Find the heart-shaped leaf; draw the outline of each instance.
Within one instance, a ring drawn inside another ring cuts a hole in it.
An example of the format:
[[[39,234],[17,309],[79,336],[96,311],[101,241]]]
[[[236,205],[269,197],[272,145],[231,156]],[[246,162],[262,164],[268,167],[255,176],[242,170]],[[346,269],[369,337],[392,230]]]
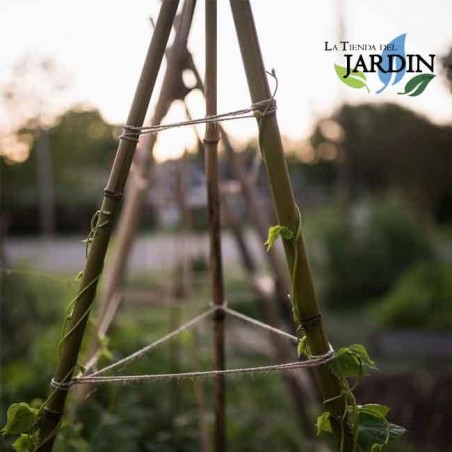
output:
[[[38,420],[38,409],[32,407],[27,403],[21,402],[23,403],[16,403],[9,406],[7,413],[7,424],[3,427],[2,432],[4,435],[13,434],[18,434],[25,433],[32,429],[36,424]]]
[[[365,87],[369,93],[369,89],[365,83],[366,77],[364,73],[360,71],[354,71],[350,73],[348,77],[345,77],[347,73],[347,69],[346,67],[335,64],[336,73],[341,81],[348,86],[353,88],[358,89]]]
[[[385,406],[374,404],[371,404],[358,407],[358,444],[363,452],[378,452],[382,450],[385,445],[403,435],[407,431],[402,427],[388,422],[384,417],[390,409]]]
[[[435,74],[419,74],[407,82],[405,86],[405,92],[397,94],[405,95],[408,94],[409,96],[414,97],[420,95],[426,88],[431,81],[435,76]]]
[[[340,348],[336,354],[335,358],[328,363],[328,367],[331,373],[338,378],[342,378],[359,376],[363,375],[362,365],[360,361],[358,356],[347,348]]]
[[[375,364],[376,363],[372,360],[370,358],[367,351],[363,345],[359,344],[353,344],[348,347],[349,350],[356,354],[360,357],[362,363],[370,367],[374,368]]]
[[[384,418],[376,416],[366,412],[360,411],[358,417],[358,443],[362,452],[367,452],[371,451],[374,445],[383,446],[389,441],[388,423]]]

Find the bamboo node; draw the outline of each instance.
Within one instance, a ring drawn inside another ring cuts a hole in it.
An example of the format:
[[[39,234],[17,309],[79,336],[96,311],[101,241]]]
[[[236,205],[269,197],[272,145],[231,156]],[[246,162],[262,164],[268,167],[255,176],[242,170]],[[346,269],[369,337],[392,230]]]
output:
[[[121,192],[110,190],[106,188],[104,190],[104,196],[108,198],[120,200],[123,196],[123,193]]]
[[[305,331],[310,329],[316,326],[321,322],[322,314],[321,312],[318,313],[312,316],[306,318],[302,318],[300,321],[301,326]]]

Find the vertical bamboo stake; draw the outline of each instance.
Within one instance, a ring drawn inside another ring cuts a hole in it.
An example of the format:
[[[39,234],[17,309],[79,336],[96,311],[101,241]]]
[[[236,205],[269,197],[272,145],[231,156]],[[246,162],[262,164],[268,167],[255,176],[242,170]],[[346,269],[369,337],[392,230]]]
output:
[[[211,451],[210,437],[208,427],[206,404],[204,386],[202,379],[193,379],[196,409],[198,414],[198,420],[200,435],[200,452],[207,452]],[[190,351],[193,362],[197,369],[201,367],[200,348],[199,329],[195,328],[192,333],[193,335],[193,340]]]
[[[105,256],[108,246],[112,228],[112,221],[119,208],[120,200],[127,178],[137,142],[131,140],[122,139],[119,144],[108,182],[105,191],[96,230],[87,259],[77,300],[69,324],[69,333],[62,343],[54,380],[62,384],[70,379],[75,369],[81,344],[89,315],[89,311],[95,295],[98,279],[101,273]],[[145,116],[177,9],[179,0],[164,0],[162,4],[154,33],[149,48],[127,121],[127,125],[141,127]],[[62,417],[68,390],[61,386],[51,390],[51,395],[45,408],[41,428],[40,438],[41,442],[37,449],[41,452],[48,452],[52,450],[56,434]]]
[[[287,227],[295,233],[299,227],[299,215],[292,189],[278,125],[275,112],[261,118],[260,127],[260,140],[265,161],[274,203],[279,224]],[[251,97],[254,103],[271,98],[271,93],[269,88],[249,0],[230,0],[236,30]],[[330,347],[320,312],[309,264],[301,234],[296,243],[298,258],[298,263],[294,276],[297,283],[295,296],[302,319],[301,323],[307,335],[312,354],[319,355],[329,352]],[[341,386],[339,380],[330,373],[327,367],[323,365],[318,368],[316,374],[324,400],[339,396],[341,392]],[[336,420],[343,415],[345,406],[343,398],[339,397],[327,404],[327,408],[332,414],[331,419],[335,433],[340,438],[340,423]],[[285,251],[289,269],[293,269],[295,258],[294,247],[290,244],[285,242]],[[352,431],[345,429],[345,451],[351,451],[353,447]]]
[[[204,140],[209,219],[210,249],[210,268],[213,303],[217,305],[224,305],[224,294],[222,264],[221,244],[220,206],[219,195],[218,172],[218,157],[217,153],[219,138],[218,124],[209,122],[206,126]],[[206,56],[205,82],[206,116],[215,115],[217,111],[217,7],[216,0],[206,0],[205,4]],[[224,375],[220,375],[215,378],[215,452],[226,452],[226,437],[225,380]],[[224,311],[217,310],[214,316],[214,363],[215,369],[221,370],[225,368],[224,319]]]

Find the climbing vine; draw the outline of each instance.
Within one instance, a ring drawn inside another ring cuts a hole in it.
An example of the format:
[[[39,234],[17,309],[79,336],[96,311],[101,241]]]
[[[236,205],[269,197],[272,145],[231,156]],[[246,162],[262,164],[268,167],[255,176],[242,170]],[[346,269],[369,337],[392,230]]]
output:
[[[16,452],[33,452],[41,445],[47,441],[53,436],[53,432],[45,438],[40,438],[39,424],[46,406],[59,388],[58,384],[52,385],[53,389],[47,399],[43,402],[34,402],[31,404],[24,402],[15,403],[10,405],[7,411],[7,422],[0,432],[4,435],[20,435],[13,444],[13,447]],[[98,281],[100,274],[78,292],[78,293],[68,304],[65,311],[61,335],[57,348],[57,355],[60,355],[62,345],[88,315],[90,308],[85,311],[77,322],[68,331],[68,326],[73,316],[74,308],[80,297]],[[99,229],[105,227],[110,221],[111,212],[99,210],[93,215],[91,222],[91,228],[87,238],[83,240],[85,244],[86,258],[88,255],[89,247],[93,240]],[[108,346],[108,337],[99,338],[99,356],[111,361],[112,356]],[[74,279],[77,283],[82,277],[84,272],[79,272]],[[72,374],[74,368],[64,377],[63,382]],[[76,367],[78,367],[83,373],[84,369],[81,364],[77,363]],[[107,219],[100,221],[101,215],[104,215]],[[58,424],[55,429],[59,428]]]
[[[353,432],[353,452],[358,448],[363,452],[381,452],[387,444],[403,435],[405,431],[404,427],[388,422],[387,417],[390,410],[388,406],[377,404],[358,405],[353,392],[359,383],[361,378],[370,372],[376,370],[375,363],[369,356],[364,346],[360,344],[353,344],[339,349],[332,360],[326,364],[330,373],[339,380],[341,388],[340,394],[333,398],[325,400],[324,405],[341,397],[345,401],[343,413],[336,419],[341,427],[340,452],[344,451],[346,430]],[[299,356],[305,355],[308,359],[313,357],[307,336],[302,334],[303,330],[299,309],[296,297],[296,287],[297,281],[296,274],[298,263],[298,249],[297,242],[301,235],[301,215],[299,209],[297,209],[299,216],[298,228],[296,233],[286,226],[278,225],[270,227],[266,243],[268,252],[279,237],[293,246],[294,257],[293,266],[291,270],[292,275],[291,300],[293,314],[299,339],[297,350]],[[325,411],[318,416],[316,424],[317,435],[324,433],[333,433],[331,422],[333,416],[329,411]],[[346,378],[356,378],[355,384],[351,386]]]

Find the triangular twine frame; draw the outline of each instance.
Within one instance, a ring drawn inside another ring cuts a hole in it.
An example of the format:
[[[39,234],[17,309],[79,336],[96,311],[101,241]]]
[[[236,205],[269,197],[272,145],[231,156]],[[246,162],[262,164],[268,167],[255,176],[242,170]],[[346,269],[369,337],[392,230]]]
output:
[[[129,365],[134,361],[143,357],[163,344],[177,337],[184,332],[193,328],[202,321],[211,317],[219,309],[226,314],[242,321],[290,340],[298,344],[298,338],[282,330],[273,327],[225,306],[213,306],[181,325],[176,329],[127,356],[98,370],[92,371],[95,361],[87,363],[83,372],[66,383],[62,383],[52,380],[51,384],[54,389],[68,389],[72,386],[82,384],[123,383],[135,383],[150,382],[174,379],[187,379],[215,377],[219,375],[242,375],[260,373],[266,373],[278,371],[315,367],[328,362],[335,357],[332,349],[326,354],[302,361],[297,361],[280,364],[252,367],[217,370],[195,371],[160,374],[126,375],[120,375],[100,376],[107,372],[116,369],[121,369]]]
[[[217,14],[216,0],[206,0],[206,66],[205,81],[206,117],[198,121],[206,123],[204,142],[210,227],[212,293],[213,307],[201,315],[214,317],[215,385],[215,451],[226,451],[225,374],[224,317],[232,312],[225,304],[221,255],[217,148],[220,137],[218,121],[249,115],[256,116],[259,128],[259,143],[269,178],[276,213],[280,224],[293,235],[284,242],[292,283],[292,301],[297,331],[304,329],[314,358],[297,363],[287,363],[288,368],[315,366],[323,397],[329,400],[328,408],[332,415],[332,423],[343,415],[343,404],[340,381],[325,368],[324,364],[334,357],[324,329],[301,233],[301,217],[294,199],[276,117],[276,106],[269,88],[249,0],[230,0],[233,17],[253,105],[241,111],[218,115],[216,106]],[[110,240],[114,219],[117,215],[139,137],[143,133],[156,133],[164,129],[160,126],[143,127],[143,123],[180,0],[163,0],[149,48],[127,121],[121,136],[101,207],[93,219],[92,229],[87,240],[89,249],[78,295],[70,304],[67,318],[68,328],[59,344],[59,359],[54,377],[51,383],[51,392],[44,409],[40,432],[41,441],[36,451],[51,451],[62,417],[69,387],[80,382],[83,377],[73,378],[83,337]],[[347,450],[352,436],[346,431],[343,436]],[[171,127],[196,123],[189,121]],[[230,370],[244,373],[242,369]]]

